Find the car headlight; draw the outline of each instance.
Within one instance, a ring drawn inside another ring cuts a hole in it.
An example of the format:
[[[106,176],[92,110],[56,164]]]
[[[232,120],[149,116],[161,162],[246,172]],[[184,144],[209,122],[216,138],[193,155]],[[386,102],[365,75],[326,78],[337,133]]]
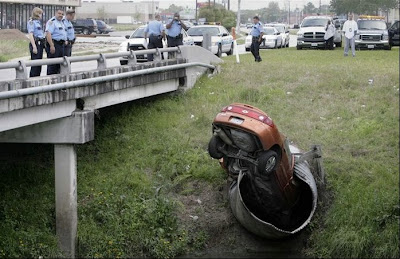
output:
[[[299,38],[302,38],[303,36],[303,34],[301,33],[299,34],[297,34],[298,39]]]
[[[360,34],[356,34],[355,37],[356,40],[359,40],[360,38]]]
[[[387,35],[383,35],[383,40],[389,40],[389,36]]]

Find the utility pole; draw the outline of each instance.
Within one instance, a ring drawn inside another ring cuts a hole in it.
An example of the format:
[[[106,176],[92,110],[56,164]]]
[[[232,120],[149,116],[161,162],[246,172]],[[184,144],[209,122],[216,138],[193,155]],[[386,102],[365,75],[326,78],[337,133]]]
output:
[[[319,0],[319,13],[321,14],[322,13],[321,0]]]
[[[228,10],[230,10],[230,0],[228,0]]]
[[[238,0],[238,8],[237,17],[236,32],[238,35],[240,32],[240,18],[241,20],[240,8],[241,0]]]
[[[195,20],[197,24],[198,18],[198,1],[196,0],[195,3],[196,3],[195,12]]]
[[[290,29],[290,0],[288,2],[288,23]]]

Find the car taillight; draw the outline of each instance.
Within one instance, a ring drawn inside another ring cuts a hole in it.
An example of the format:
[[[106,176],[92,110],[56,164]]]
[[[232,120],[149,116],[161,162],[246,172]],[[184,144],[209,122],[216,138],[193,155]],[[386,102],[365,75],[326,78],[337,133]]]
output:
[[[272,119],[268,116],[252,110],[249,110],[245,108],[232,105],[230,106],[223,107],[221,111],[224,112],[230,112],[239,114],[255,119],[264,123],[271,127],[273,127],[275,126]],[[249,108],[251,108],[250,105]]]

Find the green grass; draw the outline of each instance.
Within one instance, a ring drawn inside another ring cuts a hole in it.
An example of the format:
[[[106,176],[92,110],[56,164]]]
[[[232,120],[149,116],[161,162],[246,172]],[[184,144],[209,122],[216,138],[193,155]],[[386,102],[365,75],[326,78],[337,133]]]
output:
[[[79,206],[78,257],[171,257],[204,248],[210,236],[206,229],[181,221],[179,215],[185,209],[178,197],[200,192],[189,183],[199,182],[208,186],[219,187],[225,185],[225,176],[217,162],[209,158],[206,150],[211,133],[211,122],[222,106],[235,102],[245,102],[265,110],[274,120],[279,129],[305,151],[312,143],[322,145],[330,201],[319,205],[319,214],[310,223],[311,235],[304,252],[310,257],[399,257],[399,185],[399,124],[399,107],[398,48],[388,51],[357,51],[357,58],[343,57],[342,49],[331,51],[298,51],[291,48],[262,52],[263,63],[255,63],[251,55],[241,55],[241,64],[236,64],[235,57],[225,58],[221,74],[211,78],[202,77],[193,89],[181,95],[166,95],[102,110],[96,124],[96,139],[90,143],[78,147],[78,200]],[[52,148],[48,145],[18,146],[18,151],[11,151],[9,145],[4,147],[0,161],[0,233],[7,233],[0,236],[0,257],[52,257],[60,254],[56,247],[54,209],[54,177]],[[373,78],[373,85],[367,82]]]
[[[142,25],[128,24],[111,24],[109,25],[113,27],[115,31],[132,31],[139,27],[140,26]]]
[[[0,43],[0,62],[6,62],[14,58],[25,56],[29,56],[29,41],[27,40],[1,40]]]

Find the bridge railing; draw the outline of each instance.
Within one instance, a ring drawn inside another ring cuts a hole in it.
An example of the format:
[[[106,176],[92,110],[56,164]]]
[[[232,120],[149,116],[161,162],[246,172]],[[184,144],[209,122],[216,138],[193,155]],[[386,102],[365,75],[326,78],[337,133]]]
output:
[[[24,61],[21,60],[19,61],[0,63],[0,70],[5,69],[15,69],[16,73],[16,79],[20,79],[25,80],[29,78],[28,73],[27,67],[49,65],[60,65],[60,74],[67,75],[71,73],[71,63],[77,62],[92,61],[97,61],[97,69],[106,69],[107,67],[106,59],[119,58],[123,57],[128,59],[128,65],[133,65],[137,63],[137,55],[154,54],[154,61],[161,61],[163,53],[168,53],[170,52],[175,53],[179,57],[181,51],[179,47],[170,47],[168,48],[161,48],[131,51],[100,54],[96,54],[84,56],[78,56],[66,57],[66,56],[58,58],[44,59]]]

